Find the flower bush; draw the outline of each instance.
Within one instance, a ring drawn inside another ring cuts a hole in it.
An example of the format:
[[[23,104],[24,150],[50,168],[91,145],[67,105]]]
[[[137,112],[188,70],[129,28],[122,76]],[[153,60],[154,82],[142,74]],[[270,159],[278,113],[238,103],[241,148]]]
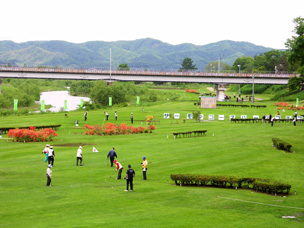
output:
[[[120,135],[129,134],[148,133],[148,132],[152,133],[153,132],[151,131],[156,129],[156,127],[152,125],[149,125],[148,129],[144,127],[141,127],[141,126],[137,128],[132,126],[128,126],[124,123],[122,123],[118,126],[112,123],[107,123],[106,125],[100,126],[99,125],[95,126],[84,124],[86,125],[82,128],[84,129],[88,129],[85,132],[86,135]]]
[[[51,128],[45,128],[40,130],[36,130],[36,128],[31,126],[30,129],[22,129],[24,128],[18,129],[10,129],[8,133],[8,137],[13,138],[13,141],[16,142],[42,142],[51,141],[54,139],[52,138],[59,135]]]
[[[149,122],[153,120],[154,118],[155,117],[151,115],[147,115],[146,117],[145,115],[145,122]]]
[[[200,94],[199,91],[195,90],[193,90],[187,89],[186,92],[198,94]]]
[[[278,102],[280,103],[275,102],[274,105],[275,106],[279,106],[275,109],[279,110],[283,110],[285,106],[286,108],[287,106],[287,110],[304,110],[304,105],[303,107],[297,106],[297,107],[292,104],[285,102]]]

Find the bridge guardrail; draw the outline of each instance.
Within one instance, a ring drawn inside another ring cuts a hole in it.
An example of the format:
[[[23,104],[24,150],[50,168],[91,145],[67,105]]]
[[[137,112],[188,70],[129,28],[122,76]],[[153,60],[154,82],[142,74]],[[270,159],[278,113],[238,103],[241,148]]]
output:
[[[164,71],[137,71],[109,70],[85,69],[70,69],[48,68],[24,67],[0,67],[0,71],[11,72],[33,72],[68,73],[91,74],[104,74],[135,75],[143,75],[166,76],[189,76],[198,77],[202,76],[211,77],[234,77],[257,78],[261,77],[263,78],[267,77],[272,78],[284,78],[299,77],[299,74],[286,74],[288,73],[280,74],[275,74],[266,73],[268,74],[258,73],[228,73],[192,72],[178,72],[168,71],[170,72]]]

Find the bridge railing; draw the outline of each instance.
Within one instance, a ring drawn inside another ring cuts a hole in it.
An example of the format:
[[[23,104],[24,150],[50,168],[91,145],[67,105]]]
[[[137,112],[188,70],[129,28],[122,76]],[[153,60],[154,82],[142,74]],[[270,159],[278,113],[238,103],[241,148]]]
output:
[[[203,72],[196,72],[188,71],[190,72],[167,71],[158,71],[136,70],[114,70],[106,69],[108,70],[90,69],[74,69],[52,68],[48,68],[26,67],[0,67],[0,71],[13,72],[35,72],[58,73],[64,73],[87,74],[101,74],[108,75],[112,74],[119,75],[142,75],[165,76],[195,76],[218,77],[238,77],[253,78],[253,77],[257,78],[261,77],[266,78],[264,77],[275,78],[283,78],[298,77],[300,74],[278,73],[235,73],[231,72],[227,73]]]

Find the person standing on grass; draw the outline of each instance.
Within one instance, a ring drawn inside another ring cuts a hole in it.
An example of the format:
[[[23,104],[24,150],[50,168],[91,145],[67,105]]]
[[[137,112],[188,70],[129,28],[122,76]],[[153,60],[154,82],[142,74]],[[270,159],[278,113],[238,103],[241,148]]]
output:
[[[77,149],[77,154],[76,158],[77,156],[76,162],[76,166],[78,166],[78,162],[80,161],[80,166],[82,166],[82,155],[83,157],[82,152],[82,146],[79,146],[78,151]]]
[[[52,169],[51,171],[52,165],[49,164],[46,172],[47,179],[47,183],[46,186],[50,186],[51,182],[52,174]]]
[[[115,119],[117,122],[117,118],[118,116],[117,111],[115,111]]]
[[[53,146],[50,146],[49,152],[48,155],[48,164],[52,164],[50,165],[54,166],[54,160],[55,154],[53,148]]]
[[[127,184],[126,184],[127,186],[125,191],[128,191],[129,189],[129,184],[130,186],[130,191],[133,191],[133,179],[135,176],[135,172],[131,167],[131,165],[128,165],[128,169],[126,173],[126,175],[124,179],[126,179]]]
[[[293,120],[293,125],[296,126],[297,117],[298,116],[294,115]]]
[[[48,160],[48,159],[49,146],[50,146],[48,143],[45,148],[45,149],[41,152],[45,154],[45,158],[44,162],[47,162]]]
[[[88,120],[87,119],[87,116],[88,112],[86,111],[84,115],[84,121]]]
[[[133,124],[133,113],[131,113],[131,124]]]
[[[121,179],[121,175],[123,168],[123,166],[116,160],[114,160],[114,162],[116,165],[116,171],[118,171],[118,173],[117,180]]]
[[[143,169],[143,180],[146,180],[146,174],[147,170],[148,162],[146,159],[146,157],[143,157],[143,163],[142,161],[141,165]]]
[[[272,115],[270,113],[269,117],[269,121],[268,119],[269,123],[271,123]]]
[[[104,112],[105,116],[106,116],[106,120],[108,120],[109,114],[106,112]]]
[[[113,146],[112,150],[110,150],[107,156],[108,159],[110,156],[111,167],[113,167],[113,163],[115,156],[117,159],[117,155],[114,148]]]
[[[271,120],[271,126],[273,126],[274,121],[274,117],[272,117]]]

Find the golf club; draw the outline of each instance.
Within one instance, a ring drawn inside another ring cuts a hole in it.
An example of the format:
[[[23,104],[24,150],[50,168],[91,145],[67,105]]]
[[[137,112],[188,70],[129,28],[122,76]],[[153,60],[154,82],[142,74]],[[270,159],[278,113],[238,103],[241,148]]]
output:
[[[111,178],[114,174],[116,171],[114,171],[114,173],[109,177]]]

